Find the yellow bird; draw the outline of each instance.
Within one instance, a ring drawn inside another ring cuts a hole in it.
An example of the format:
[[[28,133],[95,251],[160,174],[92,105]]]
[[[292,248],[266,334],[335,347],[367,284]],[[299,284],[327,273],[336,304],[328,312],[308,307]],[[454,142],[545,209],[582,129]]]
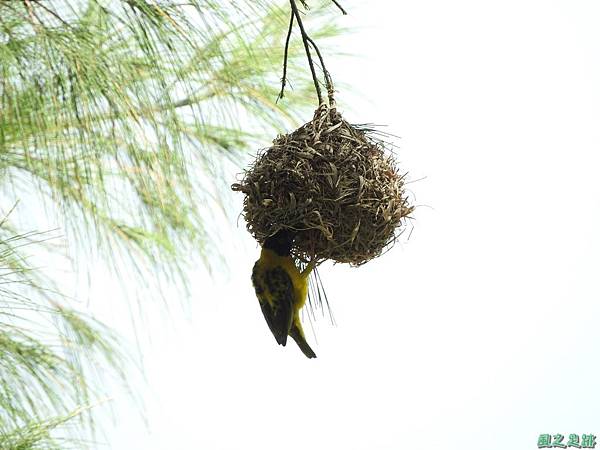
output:
[[[285,346],[287,341],[287,335],[291,336],[308,358],[316,358],[316,355],[306,341],[300,319],[300,311],[305,304],[308,288],[308,278],[314,266],[314,261],[310,263],[301,273],[290,255],[294,237],[289,230],[281,230],[274,235],[266,239],[262,248],[260,257],[256,262],[253,269],[251,279],[265,319],[278,344]]]

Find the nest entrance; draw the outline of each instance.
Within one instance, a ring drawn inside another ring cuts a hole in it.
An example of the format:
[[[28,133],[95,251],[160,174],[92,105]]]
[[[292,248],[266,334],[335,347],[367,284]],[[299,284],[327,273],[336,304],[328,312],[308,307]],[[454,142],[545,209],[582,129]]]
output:
[[[302,260],[331,260],[358,266],[380,255],[382,251],[393,244],[405,224],[405,220],[413,210],[404,192],[404,176],[399,173],[393,156],[381,141],[375,138],[368,128],[348,124],[335,109],[323,104],[316,110],[313,120],[289,134],[277,136],[271,147],[261,151],[253,164],[245,173],[241,182],[233,185],[231,189],[245,193],[243,213],[250,233],[260,242],[280,229],[296,230],[293,255]]]

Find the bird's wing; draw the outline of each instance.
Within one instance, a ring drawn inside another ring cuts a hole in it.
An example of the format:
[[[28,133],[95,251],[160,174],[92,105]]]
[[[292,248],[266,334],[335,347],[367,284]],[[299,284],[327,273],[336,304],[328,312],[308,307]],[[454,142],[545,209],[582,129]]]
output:
[[[278,344],[285,346],[287,341],[287,337],[292,325],[294,292],[292,280],[283,267],[278,267],[266,270],[259,270],[259,262],[254,267],[252,279],[255,289],[263,314],[268,325]]]

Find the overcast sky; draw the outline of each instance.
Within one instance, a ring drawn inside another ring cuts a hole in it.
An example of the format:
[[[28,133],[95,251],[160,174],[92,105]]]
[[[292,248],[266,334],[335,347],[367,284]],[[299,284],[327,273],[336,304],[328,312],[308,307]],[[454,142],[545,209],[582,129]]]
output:
[[[292,343],[285,348],[277,346],[262,317],[248,278],[259,251],[241,221],[232,240],[243,246],[232,259],[231,274],[212,282],[199,270],[191,274],[193,299],[189,314],[147,313],[151,342],[144,345],[148,388],[140,388],[147,402],[150,433],[136,419],[125,400],[113,403],[117,419],[106,448],[157,450],[308,450],[477,450],[536,449],[539,434],[600,433],[600,326],[600,182],[598,178],[600,141],[600,4],[597,0],[483,0],[345,1],[349,16],[336,19],[356,32],[339,40],[335,49],[360,56],[354,58],[328,57],[331,74],[360,97],[340,87],[338,97],[350,122],[387,124],[387,130],[399,136],[399,161],[414,182],[408,185],[418,205],[412,235],[387,254],[358,269],[325,265],[320,269],[338,326],[321,319],[307,335],[319,358],[308,361]],[[113,287],[96,286],[91,296],[100,304]],[[241,198],[231,207],[241,211]]]

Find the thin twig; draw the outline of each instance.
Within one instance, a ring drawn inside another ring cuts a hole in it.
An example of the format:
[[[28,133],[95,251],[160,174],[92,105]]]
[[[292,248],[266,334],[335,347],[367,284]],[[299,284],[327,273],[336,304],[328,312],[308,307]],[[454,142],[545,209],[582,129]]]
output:
[[[286,39],[284,52],[283,73],[281,81],[282,85],[281,90],[277,98],[276,102],[277,104],[278,100],[283,98],[287,79],[287,70],[288,58],[289,46],[292,32],[293,28],[294,16],[293,10],[290,16],[290,20],[289,27]]]
[[[343,15],[347,15],[347,13],[343,7],[340,4],[337,0],[332,0],[333,3],[339,8]]]
[[[67,22],[57,13],[43,4],[43,3],[38,0],[32,0],[35,4],[41,7],[50,14],[52,15],[68,28],[72,26]]]
[[[324,59],[318,47],[312,38],[307,36],[307,39],[315,51],[319,59],[324,75],[330,103],[333,103],[333,91],[334,91],[332,79],[328,70],[325,65]],[[333,107],[333,104],[329,105]]]
[[[309,38],[306,32],[298,9],[295,0],[290,0],[290,4],[294,15],[299,26],[308,61],[316,91],[319,103],[320,106],[323,102],[321,90],[315,69],[310,50],[309,43]]]
[[[33,8],[29,0],[23,0],[30,18],[31,23],[33,27],[37,27],[41,25],[43,26],[44,25],[40,18],[38,17]],[[36,18],[37,20],[38,23],[36,23]]]

